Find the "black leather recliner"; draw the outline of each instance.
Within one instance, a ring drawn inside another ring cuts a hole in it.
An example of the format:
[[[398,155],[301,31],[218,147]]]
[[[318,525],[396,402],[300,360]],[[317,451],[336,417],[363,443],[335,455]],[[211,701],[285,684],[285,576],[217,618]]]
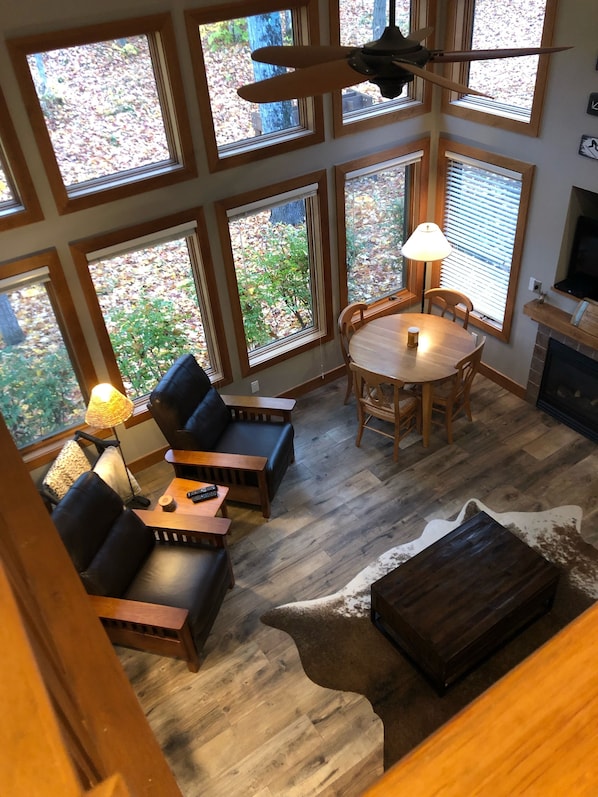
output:
[[[220,395],[194,357],[189,354],[179,357],[150,395],[148,407],[172,449],[166,453],[166,459],[173,464],[177,476],[227,486],[231,500],[260,506],[265,517],[270,517],[270,506],[289,464],[294,461],[294,432],[290,416],[296,402],[292,399]]]
[[[176,513],[126,509],[120,496],[92,470],[80,476],[53,511],[52,519],[92,602],[111,639],[114,643],[184,659],[192,672],[199,668],[199,657],[227,591],[235,583],[226,540],[230,519],[186,517],[184,532],[174,522]]]

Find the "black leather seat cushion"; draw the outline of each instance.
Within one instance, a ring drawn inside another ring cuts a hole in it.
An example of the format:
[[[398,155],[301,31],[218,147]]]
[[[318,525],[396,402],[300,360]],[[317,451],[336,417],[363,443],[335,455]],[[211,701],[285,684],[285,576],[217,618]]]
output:
[[[198,640],[211,621],[214,605],[218,605],[217,596],[226,592],[230,582],[227,556],[225,550],[220,548],[175,546],[157,544],[122,597],[133,600],[177,607],[189,610],[189,619],[193,636]]]

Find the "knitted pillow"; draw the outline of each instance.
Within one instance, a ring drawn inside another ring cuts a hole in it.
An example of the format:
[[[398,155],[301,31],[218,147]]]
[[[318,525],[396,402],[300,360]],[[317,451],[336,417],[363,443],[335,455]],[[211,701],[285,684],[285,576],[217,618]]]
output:
[[[73,440],[69,440],[64,445],[54,462],[46,474],[42,482],[43,487],[58,501],[63,498],[68,490],[81,474],[91,470],[91,465],[79,444]]]

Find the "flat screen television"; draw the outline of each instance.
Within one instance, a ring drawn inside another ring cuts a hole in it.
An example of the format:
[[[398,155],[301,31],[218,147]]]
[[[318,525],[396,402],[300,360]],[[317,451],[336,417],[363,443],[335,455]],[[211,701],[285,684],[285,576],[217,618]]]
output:
[[[565,279],[556,283],[554,287],[578,298],[586,298],[598,300],[598,219],[585,216],[580,216],[577,221],[569,262],[567,275]]]

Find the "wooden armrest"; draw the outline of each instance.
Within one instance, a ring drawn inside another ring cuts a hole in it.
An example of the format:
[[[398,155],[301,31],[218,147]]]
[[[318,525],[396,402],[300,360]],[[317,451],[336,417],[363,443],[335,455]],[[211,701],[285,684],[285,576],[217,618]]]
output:
[[[279,416],[289,423],[291,420],[291,413],[296,405],[295,399],[269,397],[226,395],[221,395],[222,399],[229,409],[242,415],[248,415],[257,418],[261,418],[265,420],[272,416]]]
[[[152,625],[175,630],[180,630],[185,624],[189,614],[187,609],[137,601],[93,595],[88,595],[93,609],[100,619]]]
[[[165,455],[165,460],[173,465],[186,465],[200,467],[217,467],[235,470],[260,472],[265,471],[267,463],[267,457],[211,452],[169,449]]]
[[[183,533],[189,537],[204,537],[208,534],[224,538],[228,533],[232,522],[229,518],[189,515],[182,512],[165,512],[161,510],[154,510],[135,509],[131,510],[150,528]]]

